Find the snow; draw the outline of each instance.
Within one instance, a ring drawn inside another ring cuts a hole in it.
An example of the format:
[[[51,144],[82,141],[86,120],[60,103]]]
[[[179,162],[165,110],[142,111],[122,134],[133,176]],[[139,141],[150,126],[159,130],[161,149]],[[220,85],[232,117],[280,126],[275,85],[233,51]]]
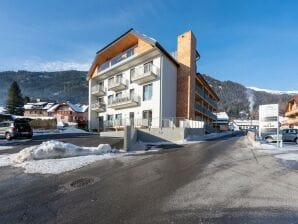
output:
[[[4,108],[6,107],[0,106],[0,113],[6,113],[8,111]]]
[[[112,150],[110,144],[101,144],[97,147],[80,147],[69,143],[65,143],[58,141],[52,140],[50,141],[46,141],[41,144],[36,146],[32,146],[24,149],[15,155],[14,162],[19,163],[30,160],[54,159],[59,158],[63,158],[79,156],[94,155],[99,155],[109,153],[115,153],[117,150]]]
[[[12,149],[14,147],[10,146],[0,146],[0,151],[5,150]]]
[[[217,120],[229,120],[229,117],[226,112],[219,112],[217,113],[213,113],[217,116]]]
[[[87,131],[73,127],[64,127],[66,128],[58,129],[52,129],[48,130],[42,129],[35,129],[33,130],[33,134],[34,136],[45,135],[62,134],[79,134],[88,133]]]
[[[11,166],[16,167],[23,168],[25,173],[57,174],[69,171],[75,170],[101,160],[115,158],[123,156],[136,155],[149,153],[161,151],[161,149],[156,147],[151,150],[145,151],[124,152],[123,150],[119,150],[111,149],[110,145],[106,144],[101,144],[97,147],[81,147],[71,144],[58,141],[48,141],[36,146],[29,147],[23,150],[18,153],[6,155],[0,155],[0,167]]]
[[[247,87],[248,89],[252,89],[252,90],[260,92],[260,91],[269,93],[277,95],[286,94],[295,95],[293,94],[298,94],[298,90],[284,91],[276,90],[264,89],[256,87]]]

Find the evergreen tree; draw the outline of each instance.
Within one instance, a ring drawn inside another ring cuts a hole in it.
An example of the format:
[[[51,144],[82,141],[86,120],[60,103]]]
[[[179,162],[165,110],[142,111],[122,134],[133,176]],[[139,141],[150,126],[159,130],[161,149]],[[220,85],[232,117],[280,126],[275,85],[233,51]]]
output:
[[[26,96],[23,98],[24,104],[30,103],[28,102],[32,101],[30,99],[30,97]]]
[[[23,115],[23,111],[24,101],[22,97],[21,90],[17,82],[15,81],[13,81],[9,89],[8,90],[7,102],[6,107],[8,111],[8,113],[18,115]]]

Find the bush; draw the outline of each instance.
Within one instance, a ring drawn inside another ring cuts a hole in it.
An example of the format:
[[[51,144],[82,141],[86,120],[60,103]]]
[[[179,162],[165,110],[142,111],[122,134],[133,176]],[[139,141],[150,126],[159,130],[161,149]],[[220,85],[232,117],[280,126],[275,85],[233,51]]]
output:
[[[30,122],[31,127],[35,129],[56,129],[57,127],[57,120],[55,119],[35,119]]]

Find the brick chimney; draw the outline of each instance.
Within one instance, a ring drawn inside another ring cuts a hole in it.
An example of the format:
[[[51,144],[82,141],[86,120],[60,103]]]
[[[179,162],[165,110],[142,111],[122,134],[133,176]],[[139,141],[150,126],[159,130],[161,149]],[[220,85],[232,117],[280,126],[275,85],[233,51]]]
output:
[[[178,70],[177,87],[177,96],[176,117],[184,117],[188,119],[194,119],[195,117],[194,107],[195,97],[195,87],[196,65],[196,39],[192,31],[187,31],[187,32],[178,36],[177,51],[177,60],[180,65]]]

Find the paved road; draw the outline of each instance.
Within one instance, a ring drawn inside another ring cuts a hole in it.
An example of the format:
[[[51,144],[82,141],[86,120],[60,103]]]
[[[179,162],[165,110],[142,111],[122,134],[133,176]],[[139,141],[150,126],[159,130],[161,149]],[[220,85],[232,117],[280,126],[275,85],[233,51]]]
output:
[[[6,150],[2,150],[1,149],[0,154],[14,153],[18,152],[23,149],[30,146],[37,145],[41,144],[43,141],[54,140],[70,143],[80,146],[96,147],[100,144],[104,144],[108,143],[109,144],[113,147],[118,149],[123,148],[123,140],[122,138],[106,137],[101,137],[97,134],[85,133],[68,133],[66,134],[54,134],[33,136],[32,140],[26,139],[22,139],[20,140],[18,139],[10,141],[4,140],[0,140],[0,145],[5,146],[13,146],[12,150],[11,148],[10,148]]]
[[[100,161],[84,168],[61,175],[34,175],[24,174],[20,169],[8,167],[0,169],[0,217],[1,223],[197,223],[225,223],[229,224],[248,223],[298,223],[298,178],[297,171],[282,167],[271,155],[263,155],[249,148],[249,144],[245,137],[225,139],[176,148],[168,149],[162,152]]]

